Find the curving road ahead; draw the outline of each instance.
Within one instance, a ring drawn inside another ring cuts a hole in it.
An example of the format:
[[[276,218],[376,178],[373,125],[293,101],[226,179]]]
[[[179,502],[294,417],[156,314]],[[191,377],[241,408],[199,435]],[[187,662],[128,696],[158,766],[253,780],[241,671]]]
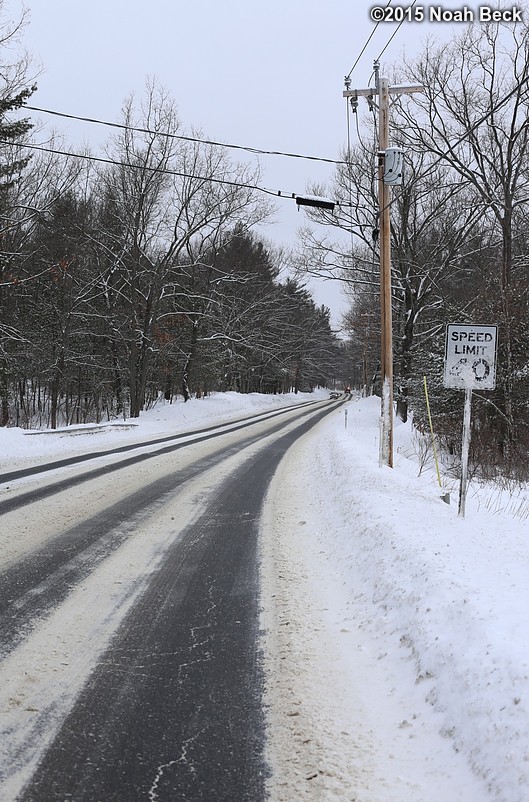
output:
[[[257,802],[266,798],[265,715],[262,706],[263,679],[259,646],[259,521],[269,482],[288,447],[338,405],[324,402],[261,415],[226,425],[63,461],[0,477],[0,539],[4,556],[0,577],[0,798],[6,802],[60,802],[160,801]]]

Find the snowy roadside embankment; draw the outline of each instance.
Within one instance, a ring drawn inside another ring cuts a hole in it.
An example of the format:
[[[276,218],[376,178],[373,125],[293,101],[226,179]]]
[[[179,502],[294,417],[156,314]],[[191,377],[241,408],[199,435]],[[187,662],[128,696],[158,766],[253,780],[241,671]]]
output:
[[[183,433],[197,428],[224,423],[242,417],[294,405],[328,398],[329,393],[324,390],[316,390],[312,393],[293,393],[277,395],[252,393],[243,395],[235,392],[215,393],[200,399],[192,399],[186,403],[180,398],[172,403],[161,400],[138,418],[118,419],[105,423],[62,427],[57,429],[27,430],[16,427],[0,428],[0,471],[72,455],[110,448],[158,436]]]
[[[395,469],[378,467],[378,420],[381,402],[373,397],[348,403],[347,430],[342,407],[286,459],[279,483],[272,490],[264,539],[264,572],[276,630],[267,639],[281,654],[275,669],[290,679],[271,691],[271,709],[276,711],[276,736],[271,759],[278,773],[272,802],[283,802],[297,783],[299,800],[337,800],[345,797],[364,802],[419,802],[448,799],[460,802],[525,802],[529,797],[529,551],[527,522],[515,517],[487,512],[470,486],[466,519],[458,518],[456,492],[452,493],[452,506],[444,505],[434,472],[420,472],[410,424],[395,427]],[[290,701],[283,716],[276,703],[282,694]],[[293,749],[298,755],[286,765]]]

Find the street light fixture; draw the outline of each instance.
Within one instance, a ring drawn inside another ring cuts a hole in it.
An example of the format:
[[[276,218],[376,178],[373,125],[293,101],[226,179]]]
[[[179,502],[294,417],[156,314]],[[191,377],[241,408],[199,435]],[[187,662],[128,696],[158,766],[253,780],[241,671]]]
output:
[[[315,196],[296,196],[295,198],[297,206],[306,206],[333,211],[337,203],[326,198]]]

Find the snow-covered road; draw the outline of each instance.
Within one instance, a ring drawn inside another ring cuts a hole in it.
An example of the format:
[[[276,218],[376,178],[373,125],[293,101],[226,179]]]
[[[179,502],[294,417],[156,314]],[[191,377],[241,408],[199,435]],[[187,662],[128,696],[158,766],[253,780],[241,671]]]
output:
[[[261,625],[268,740],[265,752],[272,771],[268,783],[270,802],[447,802],[525,802],[529,797],[529,594],[528,488],[470,485],[466,519],[457,517],[457,483],[444,471],[442,490],[410,424],[395,427],[395,469],[378,467],[378,399],[356,399],[339,408],[287,452],[270,487],[261,522]],[[150,512],[133,537],[127,537],[68,592],[51,616],[33,624],[33,630],[3,659],[0,669],[0,766],[3,776],[0,799],[11,802],[72,705],[120,622],[146,590],[153,573],[182,524],[200,517],[214,484],[240,463],[236,452],[230,462],[202,471],[198,485],[184,487]],[[135,430],[116,429],[80,437],[65,433],[29,437],[14,430],[0,431],[1,472],[30,464],[194,428],[305,399],[227,395],[185,404],[161,405],[143,417]],[[21,519],[14,510],[1,518],[10,525],[0,527],[1,548],[6,568],[50,536],[59,498],[41,501],[37,518]],[[82,517],[117,499],[115,483],[96,478],[89,498],[82,498],[77,486],[59,508],[72,530]],[[161,476],[169,458],[165,455],[116,473],[132,494]],[[31,491],[34,482],[26,477],[4,488],[0,500]],[[26,767],[6,778],[6,766],[20,765],[20,750],[30,742],[34,751],[25,753]],[[58,481],[59,473],[39,478],[40,486]],[[185,468],[186,450],[178,452],[179,467]],[[451,490],[451,506],[439,496]],[[195,445],[194,459],[204,446]]]
[[[107,454],[15,480],[12,474],[0,500],[0,533],[4,554],[0,601],[2,616],[0,686],[1,799],[50,800],[59,795],[79,799],[141,799],[152,790],[152,799],[172,799],[172,788],[227,784],[223,798],[231,798],[234,787],[248,786],[245,798],[254,800],[249,784],[253,768],[232,767],[225,758],[220,779],[202,756],[224,741],[233,761],[238,754],[228,732],[250,739],[260,726],[245,710],[261,698],[252,658],[257,659],[256,627],[258,623],[257,563],[253,552],[245,530],[257,517],[266,485],[262,456],[271,444],[272,466],[281,458],[283,440],[328,411],[328,401],[271,414],[223,428],[223,435],[214,430],[115,454]],[[236,626],[228,660],[237,660],[236,644],[240,644],[239,667],[247,679],[246,685],[225,669],[224,631]],[[248,732],[231,721],[235,698],[248,685],[249,695],[240,715],[249,722]],[[196,754],[192,775],[175,758],[191,738]],[[166,762],[181,769],[179,778],[166,769],[163,784],[156,767]],[[148,675],[159,704],[155,710],[145,689]],[[136,682],[143,686],[132,695],[140,698],[135,713],[128,698]],[[218,673],[226,675],[220,692],[214,689]],[[221,600],[227,600],[231,615],[220,615]],[[215,740],[215,719],[226,735]],[[179,723],[186,705],[192,720]],[[248,505],[255,487],[257,511]],[[126,729],[126,749],[117,733]],[[250,465],[263,482],[251,480]],[[140,738],[138,750],[130,751],[134,738]],[[227,699],[229,714],[220,711]],[[200,758],[201,776],[194,767]],[[250,489],[242,490],[243,476]],[[234,593],[239,602],[228,602]]]

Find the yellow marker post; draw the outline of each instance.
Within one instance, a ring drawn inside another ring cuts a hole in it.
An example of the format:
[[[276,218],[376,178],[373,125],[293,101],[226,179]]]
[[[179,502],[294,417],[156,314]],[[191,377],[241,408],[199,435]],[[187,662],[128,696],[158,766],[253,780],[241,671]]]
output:
[[[432,421],[429,400],[427,385],[427,380],[425,375],[424,378],[424,388],[427,410],[432,442],[433,449],[436,468],[439,486],[442,488],[442,484],[439,467],[436,448],[435,442],[435,438]]]

